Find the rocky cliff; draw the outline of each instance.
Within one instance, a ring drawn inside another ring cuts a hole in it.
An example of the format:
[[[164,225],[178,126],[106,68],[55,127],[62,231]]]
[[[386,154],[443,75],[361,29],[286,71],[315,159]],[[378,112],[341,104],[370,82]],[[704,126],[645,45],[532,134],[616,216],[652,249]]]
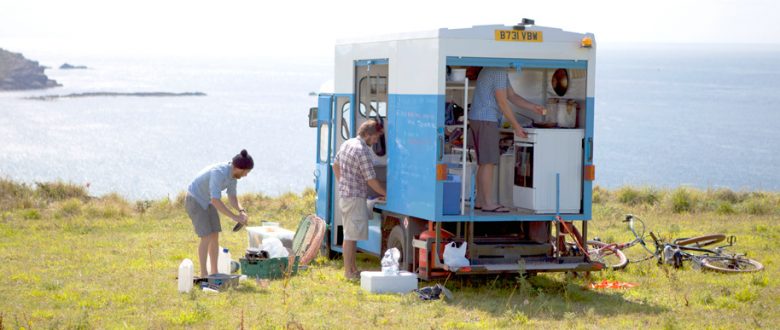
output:
[[[0,90],[15,90],[38,89],[62,86],[55,81],[48,78],[43,71],[46,69],[37,62],[26,59],[22,54],[10,52],[0,48]]]

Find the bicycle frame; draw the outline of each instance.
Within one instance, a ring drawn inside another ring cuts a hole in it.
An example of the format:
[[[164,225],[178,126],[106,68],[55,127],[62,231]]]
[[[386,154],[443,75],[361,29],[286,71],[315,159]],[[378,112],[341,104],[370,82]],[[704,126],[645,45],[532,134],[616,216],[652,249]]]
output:
[[[624,243],[611,243],[596,250],[600,251],[607,249],[613,249],[624,250],[639,244],[651,255],[645,258],[637,260],[630,260],[630,262],[640,262],[652,258],[655,254],[655,252],[650,250],[647,245],[644,239],[645,233],[646,228],[643,221],[637,217],[631,214],[627,214],[625,218],[622,222],[627,222],[629,229],[633,235],[634,239],[628,242]],[[638,221],[641,225],[641,234],[636,231],[635,221]],[[600,241],[597,238],[596,241]]]

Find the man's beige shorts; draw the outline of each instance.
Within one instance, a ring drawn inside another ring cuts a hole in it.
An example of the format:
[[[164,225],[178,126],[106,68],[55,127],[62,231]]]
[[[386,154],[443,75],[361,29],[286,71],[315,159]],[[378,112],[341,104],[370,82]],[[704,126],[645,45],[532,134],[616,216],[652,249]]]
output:
[[[364,240],[368,239],[368,220],[372,217],[370,212],[367,207],[367,202],[366,198],[354,197],[341,197],[339,202],[341,211],[344,234],[344,239],[353,241]]]

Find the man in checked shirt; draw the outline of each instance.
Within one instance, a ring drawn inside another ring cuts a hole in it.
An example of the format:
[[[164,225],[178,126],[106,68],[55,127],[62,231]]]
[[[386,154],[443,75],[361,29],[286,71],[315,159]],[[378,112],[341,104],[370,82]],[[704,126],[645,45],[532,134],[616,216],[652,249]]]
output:
[[[368,120],[361,125],[358,130],[358,136],[344,142],[334,160],[333,169],[338,185],[340,200],[339,206],[342,217],[344,242],[343,243],[343,255],[345,271],[345,277],[350,280],[355,280],[359,278],[359,274],[356,264],[356,241],[368,239],[368,220],[373,217],[367,206],[368,187],[370,187],[380,195],[379,199],[384,199],[386,195],[385,189],[377,179],[373,165],[373,151],[370,146],[376,143],[383,134],[382,127],[376,120]]]

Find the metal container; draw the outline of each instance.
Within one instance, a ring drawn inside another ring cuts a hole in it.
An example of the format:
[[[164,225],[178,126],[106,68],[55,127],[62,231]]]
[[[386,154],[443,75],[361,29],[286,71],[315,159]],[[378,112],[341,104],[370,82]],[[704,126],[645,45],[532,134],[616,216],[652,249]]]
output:
[[[545,109],[546,109],[545,113],[541,117],[541,121],[534,123],[534,126],[542,128],[551,128],[557,126],[558,114],[557,116],[558,110],[559,99],[555,98],[548,98],[547,101]]]
[[[577,103],[573,100],[562,100],[558,104],[558,108],[557,121],[558,127],[567,128],[572,128],[576,127],[577,115]]]

